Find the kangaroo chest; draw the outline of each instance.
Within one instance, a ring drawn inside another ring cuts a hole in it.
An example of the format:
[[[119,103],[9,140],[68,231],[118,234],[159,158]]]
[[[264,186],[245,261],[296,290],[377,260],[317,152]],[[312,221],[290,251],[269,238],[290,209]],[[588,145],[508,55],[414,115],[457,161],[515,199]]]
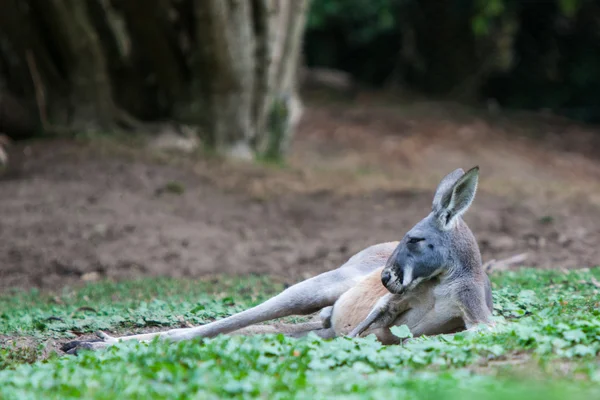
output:
[[[413,293],[409,294],[409,298],[404,308],[392,324],[397,326],[406,325],[414,336],[441,334],[444,333],[451,333],[464,326],[464,322],[462,318],[462,313],[458,305],[453,299],[450,286],[438,281],[432,280],[433,281],[423,282]]]
[[[414,335],[445,333],[449,330],[464,326],[458,306],[452,299],[450,286],[438,280],[431,280],[423,282],[410,292],[398,297],[399,301],[393,305],[390,311],[397,315],[392,325],[407,325]],[[381,269],[375,271],[354,287],[342,295],[335,304],[332,312],[331,321],[336,335],[346,335],[366,318],[377,302],[384,296],[389,293],[381,283]],[[383,343],[392,343],[394,339],[388,328],[372,330]]]

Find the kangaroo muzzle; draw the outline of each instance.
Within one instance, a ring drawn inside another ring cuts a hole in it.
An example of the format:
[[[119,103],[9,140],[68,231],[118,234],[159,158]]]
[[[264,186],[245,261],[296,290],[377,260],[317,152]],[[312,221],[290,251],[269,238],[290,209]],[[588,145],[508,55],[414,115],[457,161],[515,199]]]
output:
[[[390,280],[391,280],[392,276],[389,270],[383,270],[381,278],[382,284],[386,287]]]
[[[407,277],[402,271],[402,269],[394,263],[390,267],[389,265],[384,268],[381,275],[381,281],[383,286],[390,292],[394,294],[401,294],[405,291],[408,286],[409,282],[405,282]]]

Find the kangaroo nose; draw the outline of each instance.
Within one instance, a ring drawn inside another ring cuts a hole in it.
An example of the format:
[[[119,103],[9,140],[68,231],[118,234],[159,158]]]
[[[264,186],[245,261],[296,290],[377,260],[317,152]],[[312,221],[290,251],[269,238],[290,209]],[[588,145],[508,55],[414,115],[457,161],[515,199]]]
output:
[[[389,270],[385,270],[382,272],[381,279],[382,283],[385,287],[391,278],[391,272],[390,274]]]

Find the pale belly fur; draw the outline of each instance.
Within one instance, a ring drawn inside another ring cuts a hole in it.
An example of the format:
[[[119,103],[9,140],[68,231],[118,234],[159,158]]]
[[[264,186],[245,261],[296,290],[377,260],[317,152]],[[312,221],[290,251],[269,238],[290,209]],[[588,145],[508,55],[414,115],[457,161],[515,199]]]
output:
[[[411,297],[408,309],[396,318],[394,325],[406,325],[414,336],[452,333],[464,329],[464,323],[460,315],[460,310],[453,303],[444,292],[445,288],[440,286],[435,280],[421,283],[412,293],[406,295]],[[382,267],[368,275],[355,286],[343,294],[334,305],[331,321],[336,336],[348,335],[358,324],[364,320],[380,298],[389,293],[381,282]],[[390,332],[389,328],[366,330],[361,336],[375,334],[380,341],[385,344],[397,344],[400,340]]]

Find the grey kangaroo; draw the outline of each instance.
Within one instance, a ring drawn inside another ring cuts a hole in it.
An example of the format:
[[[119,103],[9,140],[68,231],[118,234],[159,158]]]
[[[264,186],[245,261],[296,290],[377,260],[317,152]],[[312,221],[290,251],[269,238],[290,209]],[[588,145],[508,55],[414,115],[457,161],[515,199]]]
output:
[[[414,336],[452,333],[481,324],[491,325],[492,297],[489,279],[483,268],[479,249],[473,234],[461,217],[474,201],[480,169],[476,166],[466,173],[460,168],[443,178],[436,191],[431,213],[414,226],[400,242],[391,242],[374,245],[356,254],[340,267],[293,285],[274,297],[254,307],[229,317],[196,327],[176,329],[159,332],[126,336],[116,338],[98,331],[99,341],[73,341],[64,345],[62,349],[68,353],[76,353],[78,349],[98,349],[126,340],[148,341],[157,338],[176,341],[227,334],[281,333],[297,337],[313,332],[323,338],[331,338],[342,335],[363,336],[373,333],[383,344],[395,344],[400,340],[389,331],[391,326],[406,324]],[[320,311],[317,320],[300,324],[254,325],[290,315],[308,315]]]

